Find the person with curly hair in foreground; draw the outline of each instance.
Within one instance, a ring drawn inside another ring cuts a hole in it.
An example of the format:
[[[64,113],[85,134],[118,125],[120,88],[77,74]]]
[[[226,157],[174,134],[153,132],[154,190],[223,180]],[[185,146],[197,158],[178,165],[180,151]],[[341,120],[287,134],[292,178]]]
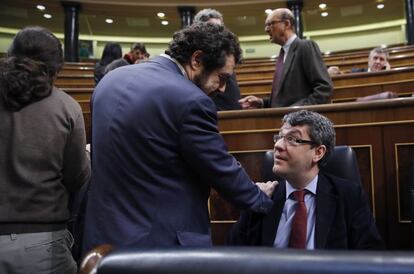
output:
[[[87,251],[100,244],[108,243],[118,247],[126,246],[143,247],[178,246],[212,246],[208,204],[210,187],[214,188],[225,198],[239,207],[265,213],[273,205],[268,196],[274,190],[275,182],[255,185],[241,166],[227,151],[224,141],[217,128],[217,114],[215,104],[207,95],[226,85],[227,79],[232,75],[235,64],[241,59],[241,51],[236,36],[221,25],[201,23],[192,25],[175,33],[165,53],[144,63],[118,68],[103,78],[93,95],[92,148],[92,177],[87,204],[83,251]]]

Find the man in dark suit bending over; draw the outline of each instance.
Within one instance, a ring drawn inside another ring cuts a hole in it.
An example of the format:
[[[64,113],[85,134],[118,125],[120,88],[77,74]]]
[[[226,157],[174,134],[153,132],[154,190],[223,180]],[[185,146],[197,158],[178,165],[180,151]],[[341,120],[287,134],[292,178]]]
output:
[[[208,206],[208,199],[211,187],[235,205],[260,213],[266,213],[273,203],[261,189],[265,190],[269,196],[276,183],[270,183],[258,186],[252,183],[244,169],[227,151],[222,137],[218,132],[216,107],[207,94],[226,86],[226,80],[232,75],[236,62],[240,61],[241,51],[236,36],[221,25],[204,23],[193,25],[175,33],[165,54],[140,64],[121,67],[108,73],[93,93],[92,150],[92,179],[87,203],[83,252],[87,251],[99,244],[107,243],[117,246],[153,247],[168,246],[211,246]]]
[[[289,9],[281,8],[273,11],[267,18],[265,22],[265,30],[269,35],[271,42],[282,46],[277,62],[272,85],[271,97],[263,99],[255,96],[248,96],[243,98],[239,101],[243,109],[270,107],[282,107],[298,105],[311,105],[328,103],[332,94],[333,86],[331,79],[328,73],[318,46],[314,41],[301,39],[296,36],[294,25],[295,21],[292,13]]]
[[[320,172],[320,167],[335,147],[335,132],[332,124],[326,117],[314,112],[303,110],[285,115],[282,126],[278,134],[274,136],[274,161],[273,172],[286,180],[280,182],[273,195],[274,204],[272,210],[265,216],[249,211],[243,212],[239,220],[232,229],[230,237],[230,244],[241,245],[272,246],[280,248],[333,249],[383,249],[383,242],[378,232],[372,215],[369,208],[366,196],[360,184]]]

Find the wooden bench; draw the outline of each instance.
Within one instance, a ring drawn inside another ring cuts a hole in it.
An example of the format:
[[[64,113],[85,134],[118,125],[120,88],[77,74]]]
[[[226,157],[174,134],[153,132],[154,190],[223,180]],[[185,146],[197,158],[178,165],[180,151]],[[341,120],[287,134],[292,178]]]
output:
[[[95,86],[93,75],[58,75],[60,76],[56,79],[55,84],[56,86],[61,88],[66,87],[81,87],[85,88],[86,87],[90,88],[94,88]]]
[[[93,92],[94,88],[88,87],[62,87],[64,88],[60,88],[71,96],[76,100],[90,100],[91,97]]]
[[[264,64],[251,67],[247,67],[237,68],[236,71],[237,78],[239,82],[243,81],[256,80],[265,80],[272,79],[275,71],[275,63],[264,63]],[[333,61],[325,62],[327,67],[334,66],[338,66],[340,70],[344,73],[350,73],[352,68],[367,68],[368,64],[367,58],[366,56],[358,60],[351,60],[347,59],[340,61]],[[392,68],[397,68],[409,66],[414,66],[414,52],[405,54],[399,55],[389,58],[390,63]]]
[[[386,91],[392,91],[397,93],[401,96],[410,96],[414,91],[414,67],[401,67],[403,68],[394,69],[387,71],[364,73],[356,73],[340,75],[332,77],[334,88],[332,102],[347,101],[352,101],[359,97],[370,95]],[[242,97],[249,95],[254,95],[262,98],[270,95],[272,80],[268,79],[266,80],[240,81],[239,85]]]

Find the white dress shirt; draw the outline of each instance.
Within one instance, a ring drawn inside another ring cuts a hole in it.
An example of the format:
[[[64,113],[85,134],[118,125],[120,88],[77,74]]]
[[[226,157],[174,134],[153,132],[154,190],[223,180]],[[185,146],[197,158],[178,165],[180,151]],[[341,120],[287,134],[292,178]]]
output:
[[[286,248],[288,247],[292,223],[295,213],[298,202],[294,200],[292,193],[301,189],[294,189],[286,180],[286,199],[285,203],[280,219],[279,224],[273,246],[279,248]],[[307,191],[304,198],[305,203],[307,210],[307,230],[306,249],[314,249],[315,221],[315,198],[317,186],[318,176],[317,174],[316,176],[305,188]]]

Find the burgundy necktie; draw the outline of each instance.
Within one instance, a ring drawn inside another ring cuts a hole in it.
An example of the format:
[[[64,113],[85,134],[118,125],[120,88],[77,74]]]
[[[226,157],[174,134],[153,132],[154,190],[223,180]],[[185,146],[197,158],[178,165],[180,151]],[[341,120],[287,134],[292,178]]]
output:
[[[278,83],[280,80],[282,74],[284,61],[284,51],[282,47],[280,50],[280,51],[276,64],[275,71],[272,84],[271,103],[271,107],[274,107],[276,104],[277,89]]]
[[[305,194],[305,190],[302,190],[293,192],[294,197],[297,202],[297,206],[295,214],[293,218],[290,237],[289,242],[289,247],[294,248],[302,248],[302,249],[306,248],[307,223],[307,211],[304,199]]]

